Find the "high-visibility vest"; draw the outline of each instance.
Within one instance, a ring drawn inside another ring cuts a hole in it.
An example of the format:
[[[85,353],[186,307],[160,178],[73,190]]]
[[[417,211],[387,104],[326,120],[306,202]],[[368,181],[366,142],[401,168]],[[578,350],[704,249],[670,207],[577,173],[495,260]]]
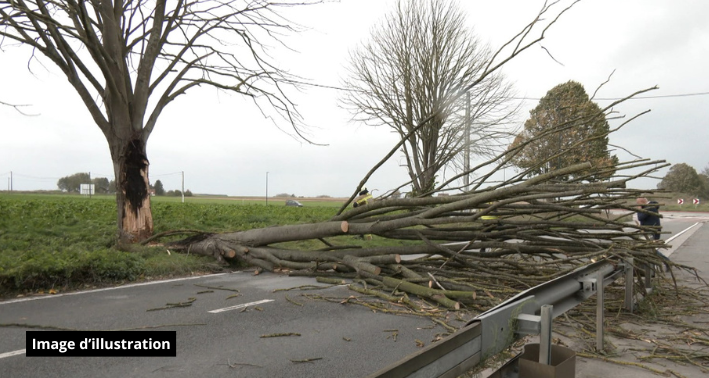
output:
[[[491,220],[498,219],[499,217],[495,215],[492,215],[488,214],[480,217],[480,219],[485,220]],[[492,205],[492,203],[487,203],[490,205]]]
[[[371,194],[368,193],[368,194],[364,196],[361,198],[355,200],[355,202],[357,205],[358,206],[362,206],[367,204],[369,200],[373,198]]]

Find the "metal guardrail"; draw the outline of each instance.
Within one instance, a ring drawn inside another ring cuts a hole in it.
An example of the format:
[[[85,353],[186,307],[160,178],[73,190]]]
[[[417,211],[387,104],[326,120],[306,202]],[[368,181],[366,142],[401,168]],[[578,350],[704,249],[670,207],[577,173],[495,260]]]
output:
[[[380,378],[392,378],[407,377],[414,378],[431,377],[454,378],[464,373],[476,365],[481,361],[481,328],[479,324],[471,324],[458,331],[449,337],[443,342],[437,342],[369,376]]]
[[[542,363],[550,357],[552,319],[573,308],[593,295],[597,293],[597,349],[603,350],[603,328],[604,288],[622,276],[626,278],[624,307],[633,312],[634,302],[633,286],[634,282],[633,260],[620,262],[608,260],[599,261],[578,269],[568,274],[524,291],[493,308],[479,315],[463,328],[444,340],[430,345],[419,351],[368,376],[370,378],[456,377],[471,369],[486,358],[502,351],[523,335],[540,334],[540,362]],[[652,266],[645,266],[645,287],[650,291]]]

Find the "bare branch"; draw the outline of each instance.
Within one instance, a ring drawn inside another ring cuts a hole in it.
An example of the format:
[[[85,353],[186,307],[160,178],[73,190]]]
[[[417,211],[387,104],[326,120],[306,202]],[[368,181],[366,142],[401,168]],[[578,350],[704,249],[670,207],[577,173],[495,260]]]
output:
[[[32,105],[24,104],[13,104],[0,101],[0,105],[7,106],[14,108],[17,112],[25,116],[36,116],[41,115],[38,113],[32,114],[26,113],[20,108],[30,106]]]

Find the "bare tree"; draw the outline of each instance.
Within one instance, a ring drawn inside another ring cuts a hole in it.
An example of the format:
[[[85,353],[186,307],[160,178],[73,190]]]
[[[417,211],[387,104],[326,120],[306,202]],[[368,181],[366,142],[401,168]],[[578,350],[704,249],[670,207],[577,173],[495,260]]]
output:
[[[497,140],[506,135],[501,127],[514,112],[507,105],[511,95],[511,86],[505,82],[500,74],[486,71],[492,55],[465,26],[466,18],[457,6],[445,0],[399,1],[395,10],[385,18],[384,22],[371,32],[371,39],[351,54],[351,77],[344,83],[349,90],[341,102],[354,113],[354,119],[375,126],[385,125],[392,128],[406,142],[401,146],[415,194],[425,194],[434,188],[439,171],[470,146],[474,146],[473,153],[490,156],[502,146]],[[466,99],[462,98],[455,101],[448,101],[466,88],[470,95],[472,126],[467,130],[465,119]],[[420,122],[432,114],[425,125],[412,132]],[[466,130],[471,136],[467,144]]]
[[[28,46],[33,50],[32,59],[44,56],[61,69],[109,143],[117,187],[117,222],[120,241],[140,241],[152,234],[153,224],[150,206],[147,143],[161,113],[175,98],[198,86],[207,86],[250,97],[259,107],[263,106],[283,117],[300,136],[300,118],[281,86],[290,79],[284,71],[269,62],[265,41],[279,43],[283,34],[294,30],[292,24],[278,13],[279,9],[316,2],[308,1],[274,3],[260,0],[231,0],[223,1],[201,0],[189,2],[146,1],[0,0],[0,48],[18,44]]]

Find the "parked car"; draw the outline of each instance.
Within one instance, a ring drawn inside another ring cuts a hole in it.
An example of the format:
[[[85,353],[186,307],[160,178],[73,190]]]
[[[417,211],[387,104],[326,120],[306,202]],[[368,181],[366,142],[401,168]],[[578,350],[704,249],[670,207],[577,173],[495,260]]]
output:
[[[287,200],[285,204],[286,206],[299,207],[303,207],[302,203],[298,202],[300,201],[292,200]]]

